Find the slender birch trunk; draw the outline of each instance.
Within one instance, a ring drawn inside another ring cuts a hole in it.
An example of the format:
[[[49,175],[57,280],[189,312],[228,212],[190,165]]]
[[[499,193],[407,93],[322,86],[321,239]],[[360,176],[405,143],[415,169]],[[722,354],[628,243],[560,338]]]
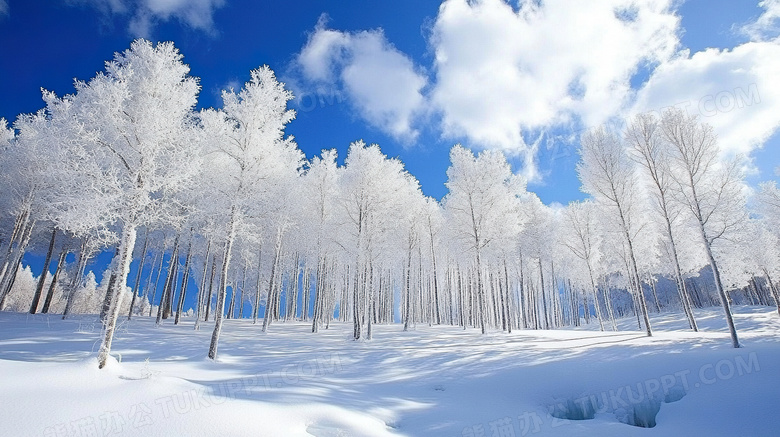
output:
[[[126,224],[123,229],[120,247],[120,257],[116,266],[117,274],[117,278],[113,285],[114,291],[112,292],[113,298],[103,333],[103,340],[98,353],[98,367],[101,368],[105,367],[110,352],[117,321],[123,297],[121,291],[126,285],[132,259],[132,254],[136,236],[136,229],[134,225]]]
[[[780,294],[776,288],[772,279],[767,270],[768,269],[762,269],[767,279],[768,284],[776,305],[779,316],[780,314]]]
[[[33,228],[35,224],[35,220],[32,220],[22,234],[20,242],[16,249],[10,268],[11,270],[7,271],[3,281],[5,281],[2,286],[2,298],[0,298],[0,310],[2,310],[5,304],[5,301],[13,286],[27,246],[30,240]]]
[[[199,284],[196,300],[196,308],[194,330],[200,330],[200,322],[206,291],[206,283],[208,276],[208,270],[211,246],[211,239],[209,238],[207,242],[207,246],[204,258],[204,265],[200,285]]]
[[[212,336],[208,353],[208,357],[213,360],[217,358],[218,344],[223,322],[224,305],[227,292],[227,277],[232,249],[233,244],[235,239],[238,215],[237,206],[232,207],[230,223],[228,225],[228,232],[223,255],[223,260],[221,268],[221,274],[217,300],[217,305],[215,311],[215,327]]]
[[[67,296],[66,305],[62,317],[63,321],[70,313],[77,289],[77,288],[81,282],[87,262],[90,256],[87,252],[88,252],[86,239],[83,239],[81,245],[76,270],[67,289]]]
[[[140,284],[142,273],[144,267],[147,254],[148,242],[148,227],[145,231],[145,235],[144,242],[142,250],[142,255],[140,259],[139,265],[135,281],[133,291],[130,307],[128,313],[128,320],[131,320],[132,315],[135,304],[139,291]]]
[[[253,324],[257,323],[258,316],[260,304],[261,291],[262,269],[262,245],[258,250],[257,280],[255,290],[256,293],[255,298],[255,302],[253,310]]]
[[[43,306],[41,313],[46,314],[49,312],[50,307],[56,288],[61,270],[63,266],[65,259],[67,255],[67,251],[63,250],[60,254],[53,277],[48,290]]]
[[[192,256],[192,250],[193,230],[191,227],[190,232],[190,240],[188,246],[183,275],[181,291],[180,291],[174,323],[175,325],[179,324],[184,305],[186,294],[188,287],[190,272],[190,267]]]
[[[35,314],[37,310],[44,286],[45,280],[47,276],[49,267],[54,249],[57,233],[56,225],[53,230],[52,235],[45,260],[43,265],[43,269],[38,281],[31,305],[29,312],[31,314]]]
[[[271,323],[271,320],[274,316],[276,308],[277,296],[275,289],[276,283],[276,274],[281,256],[282,248],[282,243],[283,233],[281,229],[277,229],[277,234],[274,255],[274,257],[271,268],[269,286],[264,319],[263,321],[262,332],[266,332]]]

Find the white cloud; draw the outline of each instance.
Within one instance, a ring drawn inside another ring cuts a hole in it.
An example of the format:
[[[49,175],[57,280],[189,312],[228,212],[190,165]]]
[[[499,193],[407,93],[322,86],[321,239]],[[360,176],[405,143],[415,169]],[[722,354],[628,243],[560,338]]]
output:
[[[583,2],[560,0],[520,0],[516,9],[502,0],[447,0],[442,5],[433,28],[431,44],[435,52],[436,83],[431,95],[434,106],[442,113],[443,132],[446,137],[465,137],[475,146],[502,149],[511,154],[525,157],[525,167],[536,165],[527,157],[535,155],[532,145],[527,145],[522,134],[576,122],[589,126],[599,125],[618,113],[629,101],[632,94],[630,80],[640,67],[663,62],[674,54],[678,45],[679,18],[672,10],[673,0],[602,0]],[[537,175],[534,168],[527,169],[526,174]]]
[[[758,5],[766,10],[755,22],[743,26],[742,31],[749,36],[755,41],[761,41],[775,39],[780,36],[780,0],[762,0]]]
[[[758,4],[765,10],[755,21],[745,25],[740,29],[753,40],[726,50],[709,49],[692,54],[684,50],[675,58],[657,68],[643,87],[638,91],[636,101],[630,113],[642,111],[659,111],[670,106],[681,108],[698,117],[715,128],[724,155],[742,154],[748,157],[753,150],[761,147],[780,128],[780,91],[776,84],[776,78],[780,76],[780,0],[763,0]]]
[[[737,29],[750,36],[751,41],[727,50],[709,49],[695,53],[680,49],[680,19],[675,8],[681,3],[677,0],[595,0],[584,3],[565,0],[444,0],[432,25],[429,43],[434,56],[430,88],[423,71],[387,41],[382,31],[346,32],[328,29],[322,19],[296,59],[304,89],[344,95],[366,120],[397,137],[416,137],[421,116],[434,112],[441,116],[441,134],[446,138],[464,141],[476,148],[498,148],[524,162],[521,171],[531,183],[541,181],[537,155],[547,133],[567,129],[577,130],[614,122],[639,111],[659,110],[669,106],[681,106],[700,115],[717,130],[721,146],[728,153],[749,153],[770,139],[780,124],[780,90],[772,81],[780,75],[780,0],[764,0],[759,4],[766,11],[753,22]],[[632,89],[632,77],[639,74],[645,82]]]
[[[130,14],[129,32],[134,36],[141,37],[149,37],[154,27],[158,22],[175,19],[188,26],[209,33],[214,33],[213,12],[226,4],[224,0],[66,0],[70,3],[80,4],[84,3],[91,5],[107,15],[116,14]]]
[[[9,14],[9,8],[8,4],[6,0],[0,0],[0,16],[4,16],[2,15],[8,16]]]
[[[322,18],[297,58],[296,63],[305,82],[304,87],[314,87],[324,91],[329,95],[345,95],[361,117],[374,126],[398,139],[408,142],[414,140],[419,133],[414,126],[414,119],[425,110],[425,98],[422,93],[427,83],[426,77],[409,58],[387,41],[381,29],[351,33],[327,29]]]
[[[632,111],[658,111],[670,106],[676,106],[700,117],[702,121],[711,124],[718,135],[720,147],[727,154],[741,153],[747,155],[756,148],[761,146],[780,126],[780,91],[775,80],[780,76],[780,45],[773,42],[749,42],[729,50],[710,49],[690,55],[685,51],[677,58],[657,68],[643,88],[638,92],[636,103]]]
[[[323,16],[315,29],[314,33],[310,35],[308,42],[298,56],[297,60],[302,72],[307,79],[311,81],[324,82],[334,82],[336,73],[335,71],[336,65],[344,62],[344,48],[350,44],[350,35],[342,32],[325,28],[325,21]]]

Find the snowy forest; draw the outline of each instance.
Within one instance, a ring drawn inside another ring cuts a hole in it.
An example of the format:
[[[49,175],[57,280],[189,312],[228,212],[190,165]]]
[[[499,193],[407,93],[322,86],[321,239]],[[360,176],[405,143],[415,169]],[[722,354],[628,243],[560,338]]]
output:
[[[100,314],[103,327],[98,366],[105,366],[119,319],[143,316],[178,324],[182,318],[195,319],[195,329],[213,329],[207,356],[216,358],[224,319],[251,319],[258,331],[283,330],[286,320],[308,321],[313,335],[335,322],[350,324],[354,340],[371,340],[373,325],[395,323],[406,332],[418,325],[448,324],[487,332],[555,328],[594,323],[603,331],[617,330],[616,318],[631,317],[642,332],[653,335],[649,314],[675,310],[683,312],[692,331],[698,330],[693,308],[722,307],[734,348],[740,345],[729,307],[736,304],[777,306],[780,271],[780,192],[773,181],[752,188],[745,182],[746,160],[722,155],[712,127],[678,108],[637,115],[620,128],[601,127],[581,135],[577,171],[587,200],[552,206],[543,204],[500,151],[473,152],[457,144],[451,149],[445,196],[440,200],[424,196],[418,182],[399,160],[385,155],[378,145],[355,141],[341,162],[333,149],[307,159],[284,128],[296,118],[289,105],[294,96],[267,66],[251,71],[251,79],[239,90],[222,91],[222,108],[196,109],[200,85],[173,44],[137,40],[89,81],[75,81],[75,93],[61,96],[43,89],[44,108],[10,122],[0,118],[0,176],[2,180],[0,235],[0,310],[61,315]],[[26,261],[27,254],[43,258],[43,274],[35,275]],[[94,262],[100,253],[114,254],[109,265]]]

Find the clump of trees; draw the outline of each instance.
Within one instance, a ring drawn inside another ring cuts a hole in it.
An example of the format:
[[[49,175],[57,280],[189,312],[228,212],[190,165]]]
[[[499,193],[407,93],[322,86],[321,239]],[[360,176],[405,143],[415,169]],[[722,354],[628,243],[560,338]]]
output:
[[[458,145],[451,150],[446,195],[441,201],[425,197],[400,160],[385,157],[378,145],[353,142],[341,166],[333,149],[307,160],[285,128],[296,116],[287,106],[293,96],[267,67],[258,67],[240,90],[223,91],[223,108],[195,111],[199,86],[174,45],[137,40],[89,81],[75,83],[75,92],[61,97],[44,90],[45,107],[34,114],[21,114],[11,127],[0,118],[0,175],[4,186],[0,224],[0,306],[6,310],[51,313],[100,313],[104,328],[98,366],[105,366],[119,316],[155,316],[158,324],[172,317],[179,324],[187,297],[194,302],[195,329],[214,323],[208,357],[216,358],[224,319],[250,318],[267,332],[277,320],[309,321],[313,334],[335,321],[352,323],[354,339],[371,339],[373,324],[401,322],[405,331],[419,324],[448,324],[489,330],[548,329],[597,321],[601,329],[617,329],[616,318],[635,315],[639,328],[652,335],[649,314],[677,307],[685,313],[691,329],[697,330],[693,308],[721,304],[735,347],[740,346],[729,308],[734,303],[777,305],[780,264],[780,192],[772,182],[761,185],[749,211],[740,161],[722,159],[711,127],[678,110],[638,115],[623,132],[600,128],[582,136],[578,174],[589,199],[560,208],[546,207],[511,168],[502,152],[475,153]],[[97,252],[115,253],[99,286],[89,268]],[[36,278],[22,260],[27,251],[45,254],[43,272]]]

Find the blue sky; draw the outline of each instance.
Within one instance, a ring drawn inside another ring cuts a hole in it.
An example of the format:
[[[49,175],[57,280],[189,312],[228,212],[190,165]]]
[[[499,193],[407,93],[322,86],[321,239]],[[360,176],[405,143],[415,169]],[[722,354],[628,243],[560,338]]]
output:
[[[246,82],[250,70],[266,63],[296,92],[298,116],[287,128],[309,158],[324,148],[337,148],[342,158],[350,142],[359,139],[380,144],[387,155],[399,157],[419,180],[425,194],[440,198],[444,193],[449,147],[459,142],[475,149],[498,148],[507,152],[515,170],[528,176],[529,186],[546,204],[582,198],[575,170],[577,133],[603,123],[613,123],[634,112],[681,104],[715,126],[727,153],[745,153],[752,158],[750,183],[777,177],[773,171],[780,163],[780,141],[774,131],[780,123],[780,41],[778,37],[780,1],[734,0],[562,1],[506,3],[496,0],[467,3],[463,0],[330,1],[166,0],[0,0],[0,116],[12,121],[19,114],[41,108],[40,87],[62,94],[71,92],[73,78],[89,80],[116,51],[126,50],[134,37],[174,41],[202,85],[200,107],[220,106],[219,90]]]

